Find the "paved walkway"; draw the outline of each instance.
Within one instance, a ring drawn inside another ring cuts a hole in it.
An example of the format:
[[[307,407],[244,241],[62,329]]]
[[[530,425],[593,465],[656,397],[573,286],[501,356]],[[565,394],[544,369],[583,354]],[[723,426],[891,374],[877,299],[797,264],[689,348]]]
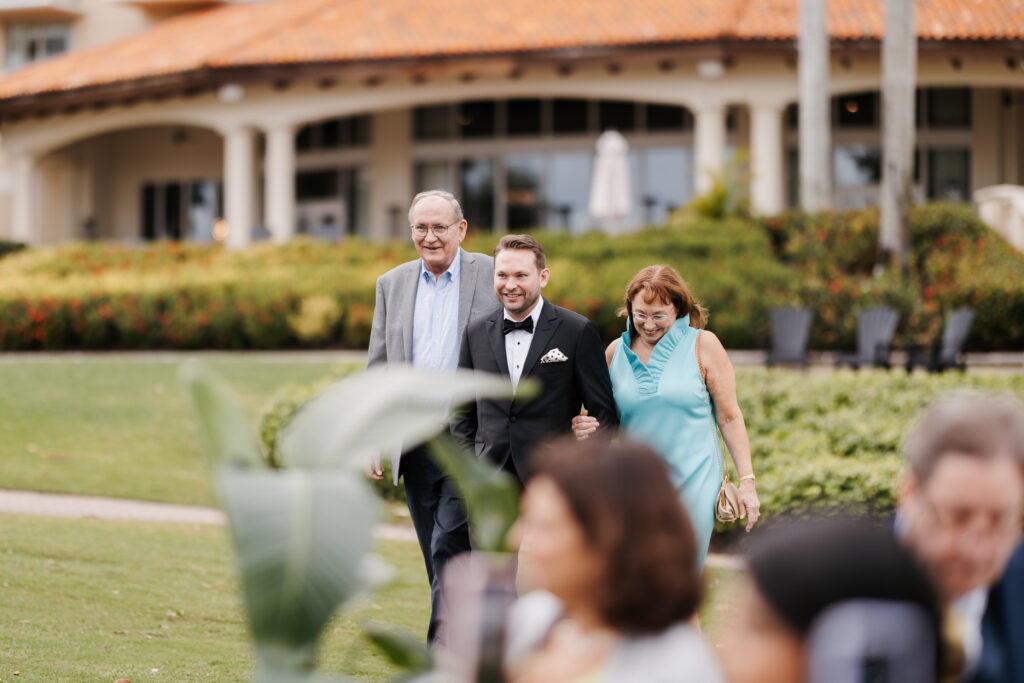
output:
[[[82,519],[94,519],[149,522],[223,525],[226,519],[221,509],[122,499],[32,492],[0,489],[0,513]],[[416,542],[414,529],[406,524],[377,524],[375,535],[378,539]],[[742,565],[738,558],[721,554],[708,554],[707,566],[718,568],[737,569]]]

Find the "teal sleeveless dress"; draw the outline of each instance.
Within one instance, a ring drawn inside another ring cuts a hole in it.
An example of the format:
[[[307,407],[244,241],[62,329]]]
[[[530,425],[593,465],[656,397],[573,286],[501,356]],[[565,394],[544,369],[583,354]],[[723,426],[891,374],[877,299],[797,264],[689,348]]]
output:
[[[696,345],[700,330],[689,327],[689,316],[676,321],[655,346],[646,367],[630,348],[629,324],[614,354],[610,368],[615,401],[620,415],[620,430],[625,436],[647,444],[665,460],[672,478],[689,513],[696,534],[699,565],[703,567],[715,521],[714,506],[722,481],[722,457],[713,407],[696,359]]]

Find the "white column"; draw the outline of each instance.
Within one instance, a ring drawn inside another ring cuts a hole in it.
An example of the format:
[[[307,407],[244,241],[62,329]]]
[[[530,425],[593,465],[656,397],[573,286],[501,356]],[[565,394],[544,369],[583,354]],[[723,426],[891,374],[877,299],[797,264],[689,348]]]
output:
[[[254,173],[255,153],[253,128],[241,127],[227,131],[224,135],[225,145],[224,194],[225,200],[225,218],[228,224],[227,246],[232,249],[239,249],[248,246],[251,240],[254,223],[254,198],[255,184]]]
[[[35,157],[30,154],[20,154],[13,159],[12,234],[12,240],[32,244],[39,242],[39,221],[40,217],[38,209],[37,180],[38,171]]]
[[[358,234],[377,240],[407,238],[406,213],[413,195],[412,128],[412,114],[410,109],[398,109],[374,113],[372,121],[371,180],[370,197],[369,226],[356,226]],[[457,188],[446,188],[458,192]]]
[[[783,181],[785,175],[783,151],[782,122],[784,108],[780,105],[754,103],[750,105],[751,119],[751,202],[754,213],[761,215],[771,215],[779,213],[784,210]]]
[[[800,33],[798,41],[799,67],[798,73],[799,91],[799,160],[800,202],[803,209],[814,212],[829,209],[832,203],[830,105],[829,87],[830,44],[826,26],[825,0],[800,0]]]
[[[910,237],[910,212],[912,203],[915,129],[915,94],[917,63],[917,42],[914,3],[906,0],[886,0],[885,7],[886,32],[883,41],[882,65],[883,69],[882,118],[883,133],[880,237],[879,248],[883,256],[888,255],[904,269],[908,267]]]
[[[294,234],[296,222],[295,181],[295,127],[287,124],[280,124],[268,128],[266,136],[265,183],[265,215],[267,224],[275,242],[280,243],[288,242]]]
[[[698,195],[711,190],[715,180],[724,172],[726,137],[726,110],[724,104],[719,102],[708,102],[699,107],[695,112],[695,127],[694,131],[695,147],[695,188]]]

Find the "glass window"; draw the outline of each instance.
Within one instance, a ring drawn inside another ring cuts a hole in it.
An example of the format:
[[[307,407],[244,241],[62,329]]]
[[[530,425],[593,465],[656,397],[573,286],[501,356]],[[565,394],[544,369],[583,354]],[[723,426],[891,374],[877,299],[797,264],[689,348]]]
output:
[[[553,104],[553,129],[556,134],[579,134],[588,132],[588,101],[584,99],[554,99]]]
[[[327,170],[301,171],[296,175],[296,196],[297,200],[333,198],[338,196],[339,187],[338,178],[338,171],[334,169]]]
[[[643,194],[642,198],[643,224],[662,224],[666,222],[670,213],[677,208],[685,204],[692,198],[694,190],[693,165],[693,150],[686,147],[661,147],[643,150],[642,163]],[[640,182],[639,178],[633,181]]]
[[[191,183],[189,191],[190,197],[188,210],[191,230],[191,239],[198,242],[208,243],[213,241],[213,226],[221,211],[218,201],[217,182],[198,180]]]
[[[969,197],[970,181],[970,150],[966,148],[950,148],[948,149],[931,149],[927,151],[928,161],[928,198],[959,202],[967,201]]]
[[[837,124],[839,128],[874,128],[878,122],[878,93],[856,93],[856,94],[846,95],[836,98],[837,106]]]
[[[600,101],[598,105],[599,131],[613,129],[622,132],[633,132],[636,128],[636,104],[631,101]]]
[[[548,211],[546,226],[551,229],[561,228],[577,233],[584,232],[590,223],[589,212],[589,194],[593,153],[588,151],[553,152],[549,157],[546,198]]]
[[[296,149],[300,151],[360,147],[369,145],[370,133],[370,121],[369,116],[361,116],[337,118],[304,126],[296,134]]]
[[[12,24],[8,26],[6,38],[6,67],[13,68],[65,52],[69,49],[71,28],[70,24],[63,23],[59,24]]]
[[[320,142],[320,146],[327,149],[331,149],[339,147],[341,140],[341,121],[337,119],[326,121],[319,125],[321,137]]]
[[[472,101],[464,102],[459,105],[459,113],[457,122],[460,138],[483,138],[494,137],[496,128],[496,102],[489,100],[483,101]]]
[[[784,111],[784,124],[787,130],[798,130],[799,122],[799,109],[797,104],[789,104]]]
[[[507,227],[512,232],[519,232],[527,229],[539,227],[542,223],[541,214],[542,199],[541,192],[541,183],[543,171],[543,158],[539,155],[511,155],[505,159],[506,183]]]
[[[485,158],[476,159],[465,159],[460,162],[461,190],[460,195],[465,217],[470,226],[486,230],[494,227],[494,164],[493,160]]]
[[[303,126],[298,132],[296,136],[296,151],[305,151],[313,148],[313,126]]]
[[[415,163],[414,170],[414,189],[416,193],[429,190],[440,189],[452,192],[455,188],[452,179],[452,165],[447,161],[423,161]]]
[[[645,106],[646,130],[651,131],[673,131],[693,128],[692,116],[689,111],[681,107],[665,105],[650,104]]]
[[[348,129],[343,136],[343,141],[354,147],[361,147],[369,145],[371,141],[371,120],[369,115],[360,115],[345,119]]]
[[[929,128],[971,128],[971,97],[970,90],[966,88],[935,88],[926,90],[927,122]]]
[[[452,129],[451,125],[453,112],[451,105],[443,104],[433,106],[417,107],[414,111],[414,139],[419,140],[442,140],[451,138]]]
[[[834,147],[834,164],[835,200],[838,208],[855,208],[876,205],[879,199],[879,185],[881,178],[881,153],[879,148],[863,144],[852,144]]]
[[[530,98],[532,99],[510,99],[507,103],[507,130],[509,136],[540,135],[542,131],[542,103],[540,99]]]
[[[881,153],[879,148],[861,144],[853,144],[842,146],[837,146],[834,151],[834,162],[835,184],[840,187],[855,187],[878,183],[881,179]]]

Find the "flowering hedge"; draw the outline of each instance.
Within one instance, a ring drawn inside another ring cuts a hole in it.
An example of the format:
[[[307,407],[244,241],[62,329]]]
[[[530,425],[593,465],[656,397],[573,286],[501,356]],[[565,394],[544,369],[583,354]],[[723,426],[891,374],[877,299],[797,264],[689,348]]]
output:
[[[1024,259],[963,206],[925,205],[915,210],[910,272],[873,275],[879,215],[871,210],[815,215],[793,213],[758,221],[738,219],[680,219],[666,226],[614,237],[596,231],[579,237],[555,232],[535,232],[547,251],[552,275],[545,296],[594,320],[607,340],[620,335],[623,323],[616,313],[627,282],[642,266],[666,262],[679,270],[711,313],[709,326],[729,348],[751,348],[765,344],[771,307],[789,303],[803,304],[816,312],[810,346],[822,349],[853,346],[856,312],[881,302],[901,311],[900,343],[928,343],[940,332],[946,313],[961,304],[973,306],[978,314],[968,346],[974,349],[1024,349]],[[0,258],[0,350],[200,348],[259,349],[335,346],[366,347],[372,320],[375,277],[416,255],[410,243],[372,244],[354,240],[338,246],[299,240],[283,246],[262,244],[238,253],[207,245],[164,243],[141,249],[101,244],[26,249]],[[470,250],[490,252],[498,236],[478,233],[464,244]]]
[[[790,301],[807,306],[816,312],[810,344],[818,348],[853,347],[857,311],[878,304],[895,307],[901,314],[898,342],[904,344],[926,344],[939,337],[947,312],[965,305],[975,309],[977,316],[968,341],[969,350],[1024,349],[1024,256],[979,220],[968,206],[935,203],[916,207],[911,216],[912,226],[910,264],[907,274],[891,270],[874,277],[880,215],[876,209],[814,215],[794,213],[763,220],[778,259],[801,274],[801,284],[790,293]]]

